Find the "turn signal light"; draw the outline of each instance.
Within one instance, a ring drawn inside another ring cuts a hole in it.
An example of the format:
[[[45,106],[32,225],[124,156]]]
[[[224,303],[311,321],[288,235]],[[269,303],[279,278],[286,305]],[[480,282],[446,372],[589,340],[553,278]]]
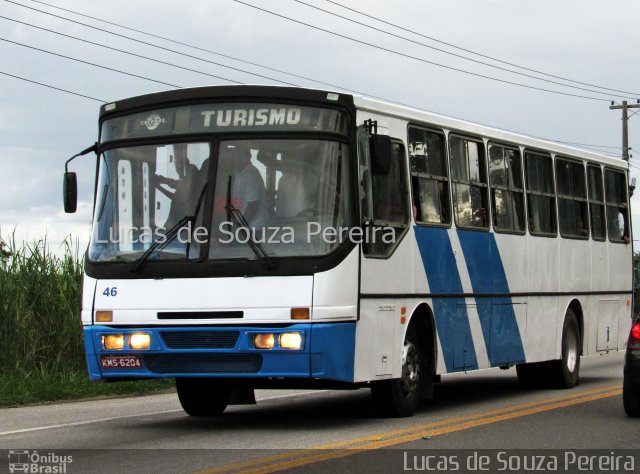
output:
[[[309,308],[292,308],[291,311],[291,319],[294,320],[309,320],[310,318],[309,314],[310,316]]]
[[[124,336],[121,334],[108,334],[102,336],[102,345],[104,349],[109,350],[119,350],[123,349],[124,345]]]
[[[95,321],[100,323],[105,322],[112,322],[113,320],[113,312],[111,311],[98,310],[95,314]]]

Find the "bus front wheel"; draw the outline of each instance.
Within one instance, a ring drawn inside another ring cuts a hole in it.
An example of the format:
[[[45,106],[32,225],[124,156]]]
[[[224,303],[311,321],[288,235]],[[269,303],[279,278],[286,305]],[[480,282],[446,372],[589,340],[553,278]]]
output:
[[[419,404],[424,390],[425,374],[428,368],[422,349],[421,343],[414,326],[410,326],[405,337],[402,354],[402,369],[401,378],[371,382],[371,389],[373,401],[377,412],[382,416],[395,417],[403,417],[412,416]]]
[[[213,379],[199,378],[176,378],[176,386],[178,397],[182,407],[187,414],[191,416],[213,416],[220,415],[226,408],[229,402],[232,390],[232,386]]]

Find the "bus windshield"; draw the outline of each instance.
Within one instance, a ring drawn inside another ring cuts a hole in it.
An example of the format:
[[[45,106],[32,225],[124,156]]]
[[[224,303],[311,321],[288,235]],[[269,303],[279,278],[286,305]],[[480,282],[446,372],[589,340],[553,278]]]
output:
[[[348,228],[352,223],[350,212],[348,150],[347,145],[335,141],[311,139],[278,139],[224,140],[218,143],[198,142],[128,146],[104,151],[100,159],[93,232],[88,255],[91,262],[134,262],[141,258],[147,262],[162,260],[198,260],[259,259],[255,249],[256,243],[269,257],[321,256],[330,253],[341,243],[340,230]]]

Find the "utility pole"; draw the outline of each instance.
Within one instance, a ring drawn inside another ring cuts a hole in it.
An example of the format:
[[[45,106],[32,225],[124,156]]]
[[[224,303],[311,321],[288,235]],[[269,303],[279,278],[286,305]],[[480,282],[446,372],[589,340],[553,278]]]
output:
[[[628,114],[627,112],[629,108],[640,108],[640,100],[638,100],[636,104],[628,105],[627,101],[623,101],[621,105],[615,105],[613,101],[611,103],[610,109],[622,109],[622,125],[623,129],[622,132],[622,159],[628,162],[630,157],[629,155],[628,134]]]

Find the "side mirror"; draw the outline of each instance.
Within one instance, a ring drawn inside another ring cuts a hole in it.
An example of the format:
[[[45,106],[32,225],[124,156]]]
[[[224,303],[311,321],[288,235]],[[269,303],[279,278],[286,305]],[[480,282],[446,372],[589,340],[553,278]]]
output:
[[[386,135],[374,135],[370,137],[370,154],[372,170],[372,175],[387,175],[389,172],[392,151],[391,138]]]
[[[75,213],[77,208],[77,180],[75,172],[65,172],[64,177],[63,187],[63,191],[64,209],[66,213]]]

